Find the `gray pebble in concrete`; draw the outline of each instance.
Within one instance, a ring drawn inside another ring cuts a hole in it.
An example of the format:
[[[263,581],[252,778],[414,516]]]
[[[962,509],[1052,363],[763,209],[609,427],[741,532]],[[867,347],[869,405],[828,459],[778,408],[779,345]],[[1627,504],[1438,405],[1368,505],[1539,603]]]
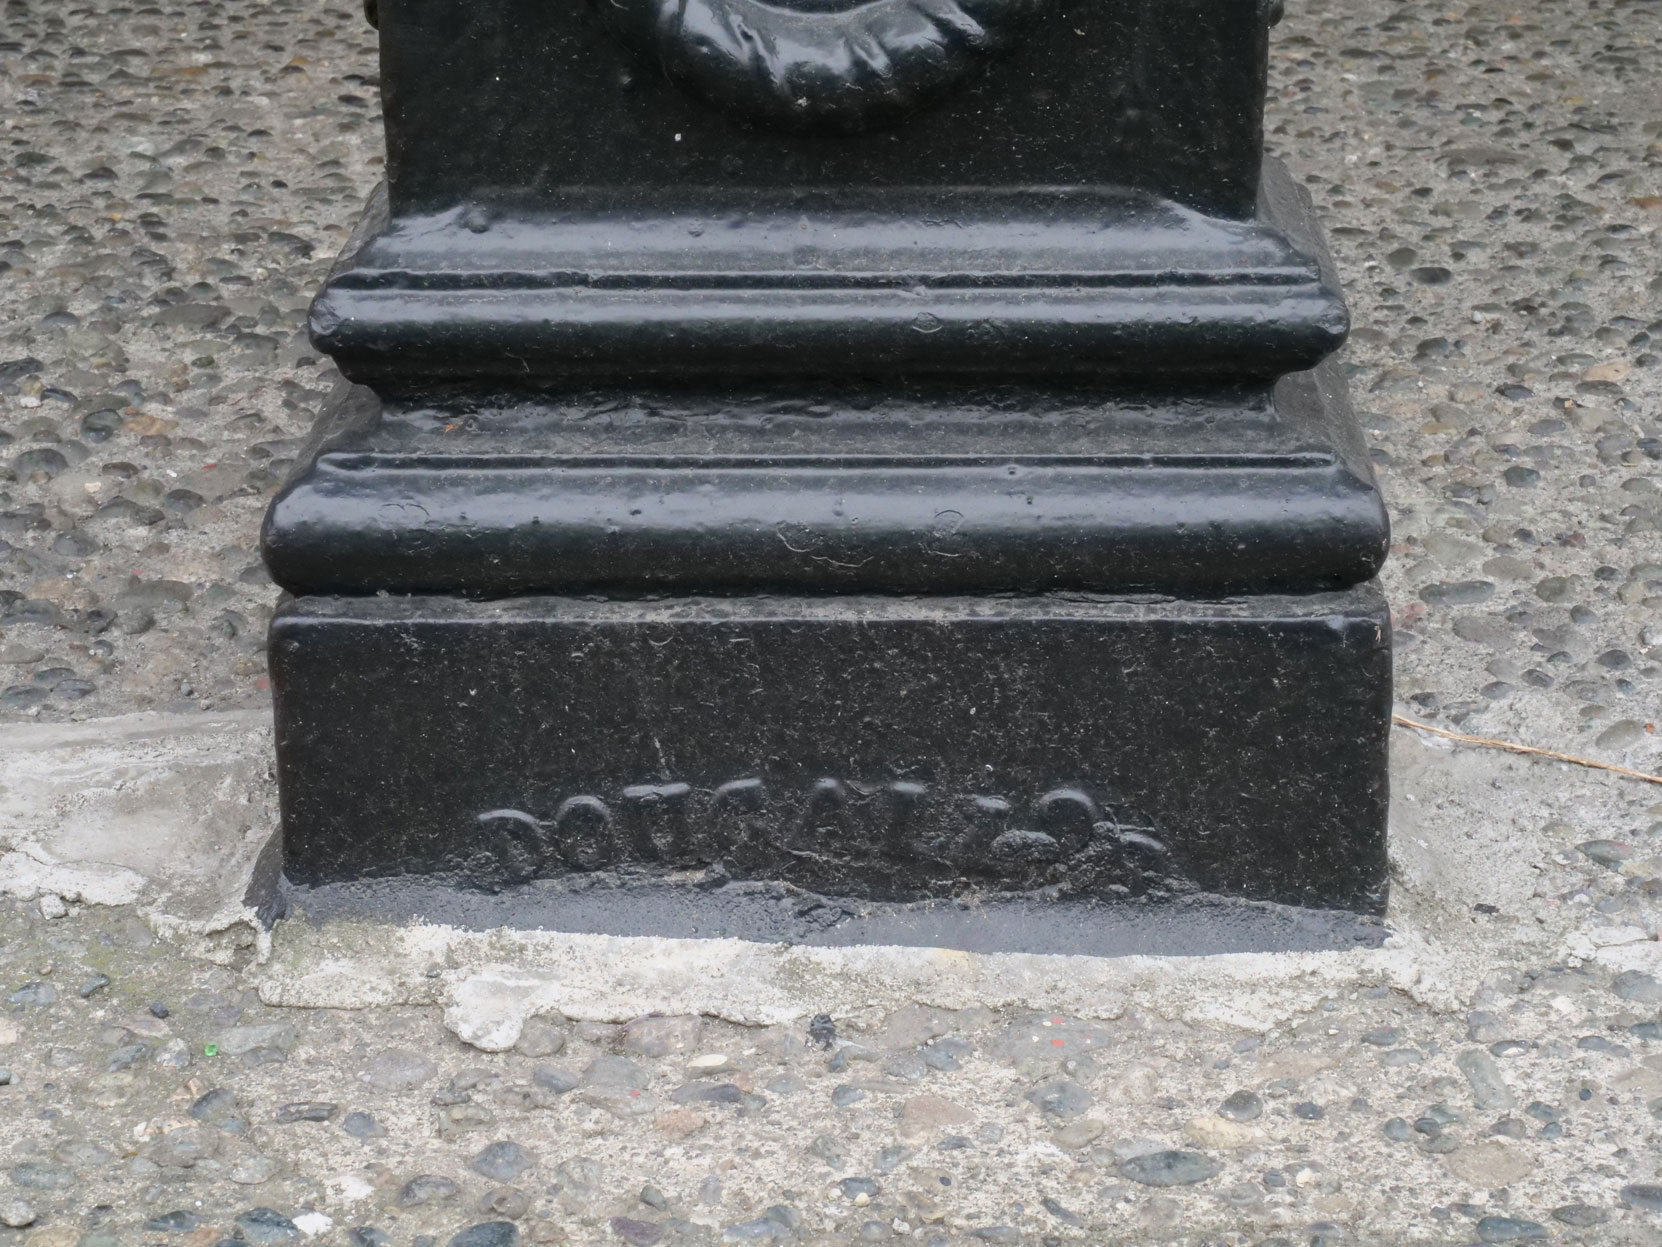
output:
[[[262,1156],[257,1152],[252,1156],[244,1156],[233,1164],[226,1177],[245,1187],[257,1187],[276,1177],[283,1167],[268,1156]]]
[[[1611,991],[1622,999],[1644,1004],[1662,1004],[1662,984],[1653,976],[1642,971],[1630,970],[1618,973],[1611,981]]]
[[[385,1137],[387,1132],[370,1113],[354,1111],[346,1114],[341,1123],[342,1130],[352,1137],[362,1140]]]
[[[25,1162],[15,1165],[10,1171],[11,1180],[18,1187],[36,1190],[65,1190],[75,1186],[75,1175],[67,1168],[47,1162]]]
[[[788,1237],[790,1230],[776,1221],[765,1217],[752,1220],[730,1224],[723,1229],[720,1242],[727,1243],[770,1242]],[[862,1233],[861,1238],[868,1237]]]
[[[41,982],[34,982],[25,985],[12,992],[8,998],[9,1003],[27,1007],[43,1007],[55,1004],[58,999],[58,991],[53,984]]]
[[[815,1157],[834,1170],[839,1170],[845,1167],[844,1144],[831,1134],[819,1134],[811,1141],[806,1149],[809,1155]]]
[[[1574,1203],[1557,1207],[1552,1210],[1552,1215],[1555,1220],[1575,1228],[1591,1228],[1603,1224],[1609,1220],[1610,1214],[1608,1209],[1580,1203]]]
[[[702,1019],[695,1017],[645,1017],[631,1022],[623,1029],[622,1048],[629,1053],[650,1058],[660,1058],[674,1054],[689,1055],[696,1050],[703,1031]]]
[[[399,1190],[398,1202],[401,1207],[414,1208],[450,1202],[457,1196],[460,1188],[453,1180],[439,1175],[421,1174],[413,1177],[404,1183]]]
[[[1121,1176],[1140,1184],[1157,1187],[1189,1185],[1209,1180],[1222,1171],[1221,1164],[1198,1153],[1178,1150],[1165,1150],[1136,1156],[1122,1162],[1117,1168]]]
[[[1381,1053],[1379,1057],[1379,1063],[1383,1068],[1392,1069],[1399,1069],[1410,1065],[1421,1064],[1424,1060],[1424,1054],[1414,1048],[1403,1047],[1389,1050]]]
[[[1662,1212],[1662,1185],[1643,1183],[1623,1186],[1619,1193],[1621,1201],[1625,1207],[1651,1212]]]
[[[475,1154],[470,1163],[470,1167],[479,1174],[500,1182],[512,1182],[536,1165],[536,1159],[529,1151],[517,1143],[510,1140],[499,1140],[488,1145]]]
[[[146,1232],[172,1234],[187,1233],[196,1229],[201,1225],[201,1217],[191,1210],[175,1210],[147,1219],[142,1227]]]
[[[518,1247],[520,1236],[517,1226],[507,1221],[494,1221],[474,1225],[459,1232],[450,1239],[448,1247]]]
[[[1517,1100],[1508,1087],[1497,1063],[1490,1053],[1482,1049],[1467,1049],[1456,1056],[1456,1064],[1465,1076],[1477,1107],[1486,1110],[1508,1110],[1515,1106]]]
[[[329,1122],[339,1113],[339,1105],[330,1102],[306,1101],[287,1104],[278,1109],[276,1119],[279,1123],[312,1122]]]
[[[1507,1038],[1507,1033],[1504,1026],[1495,1014],[1486,1010],[1473,1010],[1467,1014],[1467,1038],[1473,1042],[1487,1044]]]
[[[964,1038],[953,1036],[944,1036],[930,1040],[918,1049],[919,1056],[929,1068],[938,1072],[952,1072],[961,1068],[961,1062],[970,1054],[970,1044]]]
[[[590,1087],[600,1087],[636,1090],[645,1088],[649,1081],[649,1076],[643,1067],[634,1061],[620,1056],[601,1055],[590,1062],[583,1072],[583,1085]]]
[[[505,1186],[488,1191],[479,1201],[478,1208],[480,1212],[497,1218],[516,1221],[525,1217],[531,1209],[532,1199],[528,1193],[518,1188]]]
[[[110,1053],[106,1061],[106,1068],[110,1073],[129,1069],[150,1053],[149,1045],[141,1042],[121,1046]]]
[[[376,1054],[369,1062],[360,1079],[372,1090],[382,1092],[395,1092],[416,1088],[430,1081],[437,1074],[437,1067],[431,1059],[422,1054],[405,1049],[391,1048]]]
[[[918,1052],[906,1051],[897,1054],[883,1065],[883,1072],[888,1076],[909,1083],[920,1083],[929,1075],[930,1067]]]
[[[152,1059],[158,1067],[172,1069],[184,1069],[193,1064],[194,1058],[188,1046],[181,1039],[175,1038],[164,1042],[156,1050]]]
[[[1631,1049],[1626,1045],[1617,1043],[1601,1035],[1580,1036],[1575,1045],[1579,1050],[1595,1052],[1614,1057],[1626,1057],[1631,1055]]]
[[[551,1019],[539,1016],[527,1020],[513,1049],[522,1055],[533,1058],[543,1058],[557,1055],[565,1048],[566,1036],[564,1029]]]
[[[1242,1123],[1255,1121],[1261,1116],[1264,1110],[1263,1100],[1258,1094],[1246,1089],[1241,1089],[1232,1093],[1219,1105],[1218,1114],[1229,1120]]]
[[[656,1222],[619,1216],[610,1218],[609,1226],[612,1232],[618,1239],[632,1247],[654,1247],[664,1239],[664,1230],[662,1225]]]
[[[88,999],[109,986],[111,981],[107,975],[99,974],[94,974],[83,980],[77,991],[78,995],[84,999]]]
[[[228,1133],[241,1134],[246,1128],[246,1122],[240,1105],[234,1092],[227,1088],[215,1088],[205,1092],[191,1103],[187,1111],[189,1116]]]
[[[532,1074],[533,1085],[554,1095],[563,1095],[574,1090],[582,1083],[582,1079],[572,1072],[551,1066],[542,1065],[535,1068]]]
[[[1619,869],[1622,863],[1632,858],[1634,850],[1632,846],[1612,840],[1601,839],[1581,842],[1577,847],[1590,860],[1611,869]]]
[[[902,1145],[889,1145],[878,1152],[873,1166],[877,1172],[886,1174],[894,1171],[914,1155],[914,1149]]]
[[[1074,1080],[1065,1078],[1051,1081],[1034,1088],[1028,1092],[1025,1098],[1048,1116],[1064,1119],[1068,1119],[1082,1115],[1092,1107],[1093,1100],[1089,1091]]]
[[[716,1104],[739,1104],[745,1101],[746,1095],[737,1085],[729,1083],[714,1083],[701,1080],[685,1084],[669,1094],[672,1102],[679,1104],[701,1103]]]
[[[879,1194],[879,1187],[875,1180],[868,1177],[855,1176],[842,1179],[837,1185],[842,1198],[858,1202],[863,1199],[868,1201]]]
[[[1550,1237],[1548,1230],[1540,1223],[1525,1219],[1506,1216],[1490,1215],[1479,1219],[1475,1228],[1479,1241],[1485,1243],[1506,1243],[1545,1240]]]
[[[264,1206],[251,1209],[237,1215],[233,1221],[241,1238],[257,1247],[267,1247],[297,1240],[302,1237],[301,1231],[290,1218],[275,1210]]]

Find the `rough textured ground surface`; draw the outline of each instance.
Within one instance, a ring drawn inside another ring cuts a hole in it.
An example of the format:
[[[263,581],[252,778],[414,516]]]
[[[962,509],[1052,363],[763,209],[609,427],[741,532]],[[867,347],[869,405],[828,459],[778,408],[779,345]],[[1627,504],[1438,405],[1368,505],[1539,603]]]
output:
[[[1399,769],[1398,871],[1420,928],[1486,949],[1483,980],[1456,1002],[1362,981],[1262,1029],[1172,1019],[1136,1007],[1088,1024],[1015,1010],[865,1010],[857,999],[825,999],[832,1024],[759,1028],[670,1019],[617,1027],[549,1018],[504,1053],[468,1048],[430,1005],[335,1011],[264,1007],[239,939],[162,945],[133,908],[71,908],[50,892],[0,910],[0,1247],[319,1242],[422,1247],[483,1224],[461,1247],[533,1242],[1042,1241],[1273,1243],[1662,1242],[1662,1039],[1656,934],[1662,923],[1662,789],[1515,759],[1462,761],[1464,787],[1416,782],[1425,746],[1408,742]],[[1448,726],[1662,770],[1662,422],[1662,8],[1642,0],[1467,5],[1298,0],[1275,39],[1271,143],[1309,185],[1331,229],[1358,325],[1347,358],[1397,526],[1388,584],[1396,607],[1402,711]],[[302,311],[381,166],[372,37],[354,6],[263,0],[124,6],[4,0],[0,42],[0,719],[21,723],[261,704],[263,627],[275,596],[254,554],[258,519],[334,373],[305,343]],[[1496,883],[1487,901],[1439,890],[1439,876],[1481,823]]]

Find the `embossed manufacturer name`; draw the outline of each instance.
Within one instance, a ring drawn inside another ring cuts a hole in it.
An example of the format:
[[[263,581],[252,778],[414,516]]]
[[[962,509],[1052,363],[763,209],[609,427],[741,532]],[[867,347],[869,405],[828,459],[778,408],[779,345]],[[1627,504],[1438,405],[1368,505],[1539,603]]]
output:
[[[860,866],[925,874],[937,882],[989,883],[1013,891],[1056,885],[1138,892],[1168,879],[1174,871],[1167,846],[1146,819],[1124,805],[1077,787],[1055,787],[1027,800],[942,788],[905,780],[870,784],[827,777],[789,788],[751,775],[704,788],[680,781],[633,785],[605,794],[579,793],[562,798],[544,815],[508,807],[478,814],[488,884],[513,884],[556,873],[603,870],[625,861],[683,869],[719,863],[741,874],[760,873],[810,885]]]

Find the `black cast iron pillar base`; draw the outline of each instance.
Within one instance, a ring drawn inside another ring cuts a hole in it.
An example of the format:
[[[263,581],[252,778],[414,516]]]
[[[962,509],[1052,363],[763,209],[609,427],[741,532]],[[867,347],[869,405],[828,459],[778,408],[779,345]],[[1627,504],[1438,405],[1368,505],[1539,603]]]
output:
[[[273,625],[272,650],[288,878],[301,886],[417,876],[504,898],[501,904],[445,899],[438,913],[613,933],[938,943],[1036,951],[1198,951],[1217,947],[1324,946],[1355,940],[1368,924],[1294,919],[1275,908],[1206,906],[1216,896],[1378,915],[1385,900],[1386,730],[1390,700],[1389,622],[1372,584],[1341,592],[1204,602],[1076,595],[994,598],[768,597],[631,602],[545,597],[474,603],[451,597],[305,598],[285,605]],[[320,894],[425,908],[381,887]],[[1162,939],[1127,920],[1153,910]],[[1205,919],[1180,938],[1182,911]],[[784,885],[759,894],[745,880]],[[1062,906],[1037,926],[1031,912]]]
[[[1308,196],[1261,148],[1260,115],[1272,5],[1219,0],[1136,6],[1024,1],[754,4],[781,37],[712,57],[708,33],[753,29],[731,0],[602,4],[404,0],[381,13],[390,174],[313,306],[312,337],[348,379],[266,519],[264,557],[290,598],[273,621],[271,652],[287,880],[311,912],[386,912],[625,934],[921,944],[1044,952],[1164,952],[1330,947],[1377,939],[1386,896],[1388,616],[1375,579],[1388,546],[1387,517],[1333,357],[1349,322]],[[895,54],[880,90],[866,76],[869,45]]]

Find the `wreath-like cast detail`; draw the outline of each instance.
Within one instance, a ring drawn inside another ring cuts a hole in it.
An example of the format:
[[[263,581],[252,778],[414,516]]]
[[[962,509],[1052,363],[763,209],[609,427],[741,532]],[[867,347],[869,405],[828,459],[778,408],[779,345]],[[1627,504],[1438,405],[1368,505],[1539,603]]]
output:
[[[760,123],[796,129],[860,130],[891,122],[937,100],[988,58],[1011,45],[1021,24],[1048,0],[858,0],[838,6],[823,1],[791,7],[779,0],[595,0],[605,24],[622,40],[658,63],[673,81],[713,104]]]

